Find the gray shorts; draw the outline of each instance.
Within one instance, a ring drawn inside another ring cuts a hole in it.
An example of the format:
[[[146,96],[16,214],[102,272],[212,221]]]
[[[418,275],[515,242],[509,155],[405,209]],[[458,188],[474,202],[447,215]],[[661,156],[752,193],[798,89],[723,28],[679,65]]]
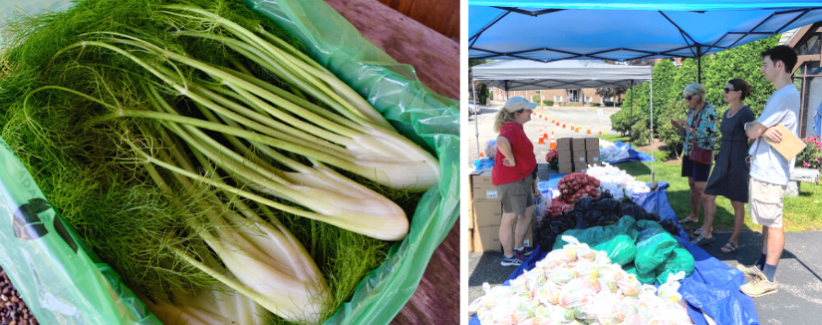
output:
[[[533,176],[529,175],[518,181],[503,184],[496,186],[500,196],[502,204],[502,209],[503,213],[515,213],[518,215],[525,215],[525,209],[534,205],[534,198],[533,194],[534,182]]]

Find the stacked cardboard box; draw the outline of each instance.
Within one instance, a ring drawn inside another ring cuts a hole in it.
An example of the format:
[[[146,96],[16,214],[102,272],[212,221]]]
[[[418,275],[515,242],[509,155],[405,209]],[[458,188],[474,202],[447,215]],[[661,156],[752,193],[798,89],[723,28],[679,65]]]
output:
[[[498,232],[501,219],[502,210],[500,198],[496,188],[491,181],[491,170],[483,170],[471,173],[471,184],[473,219],[473,231],[472,238],[474,251],[484,252],[485,251],[500,251],[500,245]]]
[[[599,139],[595,138],[586,138],[585,141],[586,155],[586,159],[587,165],[600,165],[600,156],[599,143]]]
[[[469,248],[478,252],[501,251],[501,245],[499,237],[499,228],[501,223],[502,213],[502,209],[501,200],[497,191],[491,180],[491,170],[473,172],[471,176],[472,202],[470,210],[472,210],[472,221],[468,223],[472,229]],[[524,244],[533,247],[535,243],[533,233],[533,224],[536,218],[532,218],[532,222],[526,235]],[[513,227],[516,230],[516,221]]]
[[[562,138],[557,141],[558,160],[559,160],[558,166],[560,174],[565,174],[573,172],[573,168],[574,162],[572,148],[572,138]]]

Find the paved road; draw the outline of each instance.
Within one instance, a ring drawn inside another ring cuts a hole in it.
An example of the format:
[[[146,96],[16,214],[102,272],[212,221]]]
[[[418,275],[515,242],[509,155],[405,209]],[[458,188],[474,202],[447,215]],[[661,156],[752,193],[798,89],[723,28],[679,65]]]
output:
[[[554,131],[557,139],[564,137],[586,137],[586,127],[590,123],[592,135],[598,134],[600,127],[596,108],[588,107],[573,108],[569,107],[552,107],[543,109],[545,113],[576,125],[583,122],[582,129],[579,133],[571,132],[569,124],[565,129],[553,125],[548,121],[540,120],[536,117],[532,117],[532,121],[526,123],[524,127],[526,134],[533,142],[538,163],[545,163],[545,155],[548,151],[548,141],[543,145],[538,144],[539,133],[541,128],[548,128],[548,132]],[[469,152],[468,159],[463,162],[471,166],[478,157],[476,133],[478,129],[480,149],[488,141],[496,138],[497,134],[493,130],[494,121],[497,113],[504,103],[500,102],[493,102],[488,106],[480,106],[480,113],[477,120],[477,116],[471,116],[467,126],[471,131],[472,136],[468,138]],[[603,108],[602,132],[610,131],[611,126],[610,115],[619,111],[619,108],[609,108]]]
[[[817,251],[822,245],[822,232],[796,232],[786,234],[786,247],[777,269],[776,278],[780,285],[777,293],[754,299],[761,324],[822,324],[822,255]],[[469,253],[469,301],[472,301],[484,294],[481,288],[482,282],[487,282],[493,286],[502,284],[517,267],[504,267],[500,265],[502,253]],[[703,247],[708,253],[732,267],[738,264],[752,264],[759,257],[759,245],[761,236],[760,232],[743,232],[740,237],[740,250],[732,254],[722,254],[719,249],[730,237],[730,233],[715,233],[716,243],[710,246]]]

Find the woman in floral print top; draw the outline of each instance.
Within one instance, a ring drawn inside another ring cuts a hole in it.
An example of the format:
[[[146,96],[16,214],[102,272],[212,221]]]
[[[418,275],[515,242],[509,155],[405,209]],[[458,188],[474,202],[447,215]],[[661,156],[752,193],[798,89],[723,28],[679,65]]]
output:
[[[708,150],[715,150],[715,146],[717,131],[717,114],[716,109],[713,105],[702,102],[700,105],[704,107],[696,111],[693,106],[688,114],[686,128],[680,128],[679,135],[685,137],[685,141],[682,155],[689,156],[693,150],[694,136],[696,139],[696,144],[701,148]],[[695,124],[695,128],[687,127]],[[695,116],[699,121],[694,121]],[[692,98],[692,101],[696,100]]]
[[[714,106],[705,102],[706,89],[696,82],[687,86],[683,92],[684,98],[691,108],[688,114],[687,121],[680,120],[671,122],[679,129],[680,135],[685,137],[684,142],[682,169],[682,177],[688,177],[690,189],[691,205],[690,215],[683,219],[679,223],[698,222],[698,210],[710,171],[712,164],[704,164],[689,160],[694,143],[701,148],[709,150],[714,150],[717,132],[717,114]],[[696,230],[701,233],[701,228]]]

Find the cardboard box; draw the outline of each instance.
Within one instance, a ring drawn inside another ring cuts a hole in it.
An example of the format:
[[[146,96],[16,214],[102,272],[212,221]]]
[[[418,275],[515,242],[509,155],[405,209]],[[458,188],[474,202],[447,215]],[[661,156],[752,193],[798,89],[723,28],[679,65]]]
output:
[[[475,228],[473,232],[471,238],[473,245],[473,250],[477,252],[502,252],[502,246],[499,237],[499,226],[495,227],[483,227]],[[533,229],[535,220],[537,218],[532,218],[532,223],[525,235],[524,238],[523,244],[530,247],[535,247],[536,245]],[[516,225],[516,221],[512,227],[512,245],[514,245],[514,240]]]
[[[533,232],[536,217],[534,217],[524,237],[523,244],[525,246],[531,247],[535,247],[536,246],[535,239]],[[516,229],[517,223],[515,220],[513,227],[513,229]],[[512,239],[515,239],[514,238],[512,234]]]
[[[600,152],[599,150],[595,150],[593,151],[587,151],[586,154],[586,161],[590,164],[599,164],[600,162]]]
[[[586,155],[586,151],[574,151],[573,154],[573,161],[576,163],[582,163],[586,162],[587,157]]]
[[[586,151],[590,151],[599,150],[599,139],[597,138],[587,138],[585,139]]]
[[[587,172],[588,166],[586,163],[575,163],[574,168],[574,172],[580,172],[584,173]]]
[[[483,170],[481,171],[476,171],[471,174],[472,199],[473,201],[486,200],[499,200],[499,195],[497,190],[491,180],[491,170]]]
[[[557,149],[559,152],[568,151],[572,151],[572,147],[571,138],[561,138],[557,140]]]
[[[558,166],[559,172],[561,174],[569,174],[573,172],[573,168],[574,164],[571,162],[560,162]]]
[[[473,241],[474,235],[474,231],[472,230],[468,232],[468,240],[469,252],[474,252],[475,248],[474,247],[474,239]]]
[[[475,228],[492,227],[498,227],[501,223],[502,206],[500,200],[495,200],[491,201],[473,201],[474,209],[474,214],[475,218],[474,222]]]
[[[474,250],[477,252],[498,252],[502,251],[502,249],[499,238],[499,227],[480,227],[474,229],[473,241],[474,243]]]
[[[575,138],[573,139],[572,140],[572,151],[584,151],[585,145],[586,147],[585,142],[586,140],[583,138]]]
[[[475,217],[474,213],[473,202],[470,204],[468,204],[468,211],[467,215],[469,220],[469,229],[474,229],[475,227]]]
[[[559,152],[558,153],[558,160],[560,163],[565,162],[572,162],[573,160],[573,153],[570,151],[561,151]]]

